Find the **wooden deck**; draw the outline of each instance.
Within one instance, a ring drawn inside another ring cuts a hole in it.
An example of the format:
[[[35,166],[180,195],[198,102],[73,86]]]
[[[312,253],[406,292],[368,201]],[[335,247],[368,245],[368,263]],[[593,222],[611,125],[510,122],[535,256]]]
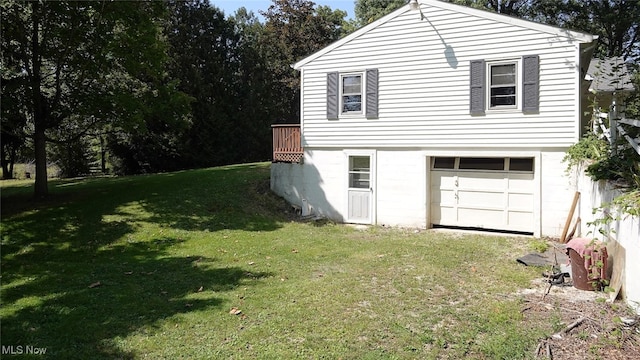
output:
[[[272,124],[273,144],[273,157],[272,161],[275,162],[300,163],[303,158],[303,149],[301,143],[301,138],[300,125],[296,124]]]

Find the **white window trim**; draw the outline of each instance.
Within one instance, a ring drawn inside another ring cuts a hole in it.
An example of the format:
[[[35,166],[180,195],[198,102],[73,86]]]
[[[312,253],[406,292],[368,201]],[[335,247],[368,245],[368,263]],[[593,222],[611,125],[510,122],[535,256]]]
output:
[[[351,71],[347,72],[339,72],[339,117],[342,118],[354,117],[361,118],[365,116],[366,102],[366,71]],[[361,87],[360,91],[361,99],[361,107],[360,111],[343,112],[344,107],[343,86],[343,78],[347,76],[361,76]]]
[[[485,102],[487,112],[517,112],[521,111],[521,100],[523,88],[521,82],[521,74],[522,68],[520,58],[512,58],[514,59],[486,60],[485,77],[486,81]],[[491,107],[491,67],[497,65],[506,65],[508,64],[515,64],[515,76],[516,74],[515,83],[516,94],[515,99],[515,105],[511,106],[501,106]]]

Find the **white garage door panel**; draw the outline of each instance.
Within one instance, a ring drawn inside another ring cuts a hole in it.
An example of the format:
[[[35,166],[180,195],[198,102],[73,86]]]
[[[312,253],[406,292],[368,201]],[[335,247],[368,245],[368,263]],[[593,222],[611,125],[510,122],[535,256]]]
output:
[[[531,211],[533,204],[534,199],[532,194],[510,193],[508,195],[508,206],[510,210],[518,209],[524,211]]]
[[[459,226],[484,228],[493,229],[497,228],[504,222],[503,217],[504,212],[501,210],[496,210],[460,208],[459,207],[458,212],[459,219],[458,220]]]
[[[471,189],[483,190],[488,189],[504,189],[504,179],[503,174],[487,173],[466,172],[458,175],[458,185],[460,188]]]
[[[511,190],[524,190],[528,192],[533,191],[533,178],[534,180],[533,174],[527,175],[510,173],[508,181],[508,188]]]
[[[504,197],[504,193],[491,192],[487,191],[464,191],[460,190],[458,193],[458,206],[465,206],[478,207],[478,204],[486,204],[482,207],[489,208],[496,208],[500,210],[503,208]]]
[[[511,224],[513,226],[520,226],[525,227],[528,223],[528,228],[533,228],[533,218],[531,213],[526,212],[508,211],[508,224]]]
[[[432,169],[430,178],[431,218],[431,224],[450,226],[473,227],[513,231],[533,232],[534,222],[533,210],[535,201],[535,188],[533,172],[512,171],[504,170],[500,171],[482,170],[457,170],[458,160],[454,169]]]

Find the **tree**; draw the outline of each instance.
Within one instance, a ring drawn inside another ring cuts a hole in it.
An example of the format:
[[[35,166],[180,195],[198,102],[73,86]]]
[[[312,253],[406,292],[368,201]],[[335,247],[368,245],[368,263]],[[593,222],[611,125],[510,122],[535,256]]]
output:
[[[356,0],[354,9],[356,20],[358,26],[364,26],[378,19],[407,4],[407,0]]]
[[[24,146],[25,140],[26,112],[20,105],[20,100],[25,95],[21,90],[25,89],[21,83],[24,79],[20,77],[13,77],[10,71],[3,66],[2,73],[1,91],[2,95],[0,99],[0,158],[3,174],[3,179],[12,179],[14,176],[13,169],[17,156]]]
[[[170,61],[167,69],[170,76],[178,81],[178,89],[194,98],[190,105],[191,123],[182,136],[181,154],[186,167],[202,167],[218,165],[236,161],[241,152],[236,146],[241,140],[243,129],[239,113],[244,94],[240,94],[238,84],[242,54],[239,48],[239,37],[232,22],[226,20],[224,14],[204,0],[178,1],[171,4],[167,34],[168,34]]]
[[[265,18],[265,33],[262,46],[265,56],[268,60],[268,66],[274,80],[271,91],[282,96],[276,108],[281,109],[280,119],[289,122],[296,122],[299,118],[299,93],[300,87],[299,74],[291,68],[294,63],[339,39],[343,34],[343,29],[346,23],[344,19],[346,12],[339,10],[332,11],[329,7],[316,8],[312,1],[302,0],[273,0],[273,4],[262,14]]]
[[[24,115],[28,137],[33,138],[36,168],[35,195],[39,198],[48,195],[47,174],[47,142],[73,142],[90,132],[105,126],[135,128],[141,119],[139,96],[154,90],[147,86],[160,76],[165,56],[158,22],[163,13],[164,5],[158,2],[118,2],[106,1],[84,2],[27,2],[6,0],[2,2],[2,44],[3,80],[18,84],[18,92],[24,95],[19,102],[11,104],[10,112]]]
[[[527,11],[532,1],[528,0],[447,0],[449,2],[498,13],[505,15],[520,17],[524,17],[524,15]]]

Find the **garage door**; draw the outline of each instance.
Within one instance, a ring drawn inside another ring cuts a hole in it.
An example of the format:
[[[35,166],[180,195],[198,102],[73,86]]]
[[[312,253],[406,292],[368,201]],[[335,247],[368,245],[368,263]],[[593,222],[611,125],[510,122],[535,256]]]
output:
[[[534,221],[533,211],[534,207],[534,158],[436,157],[434,157],[431,163],[431,205],[431,223],[435,225],[502,230],[533,233]]]

